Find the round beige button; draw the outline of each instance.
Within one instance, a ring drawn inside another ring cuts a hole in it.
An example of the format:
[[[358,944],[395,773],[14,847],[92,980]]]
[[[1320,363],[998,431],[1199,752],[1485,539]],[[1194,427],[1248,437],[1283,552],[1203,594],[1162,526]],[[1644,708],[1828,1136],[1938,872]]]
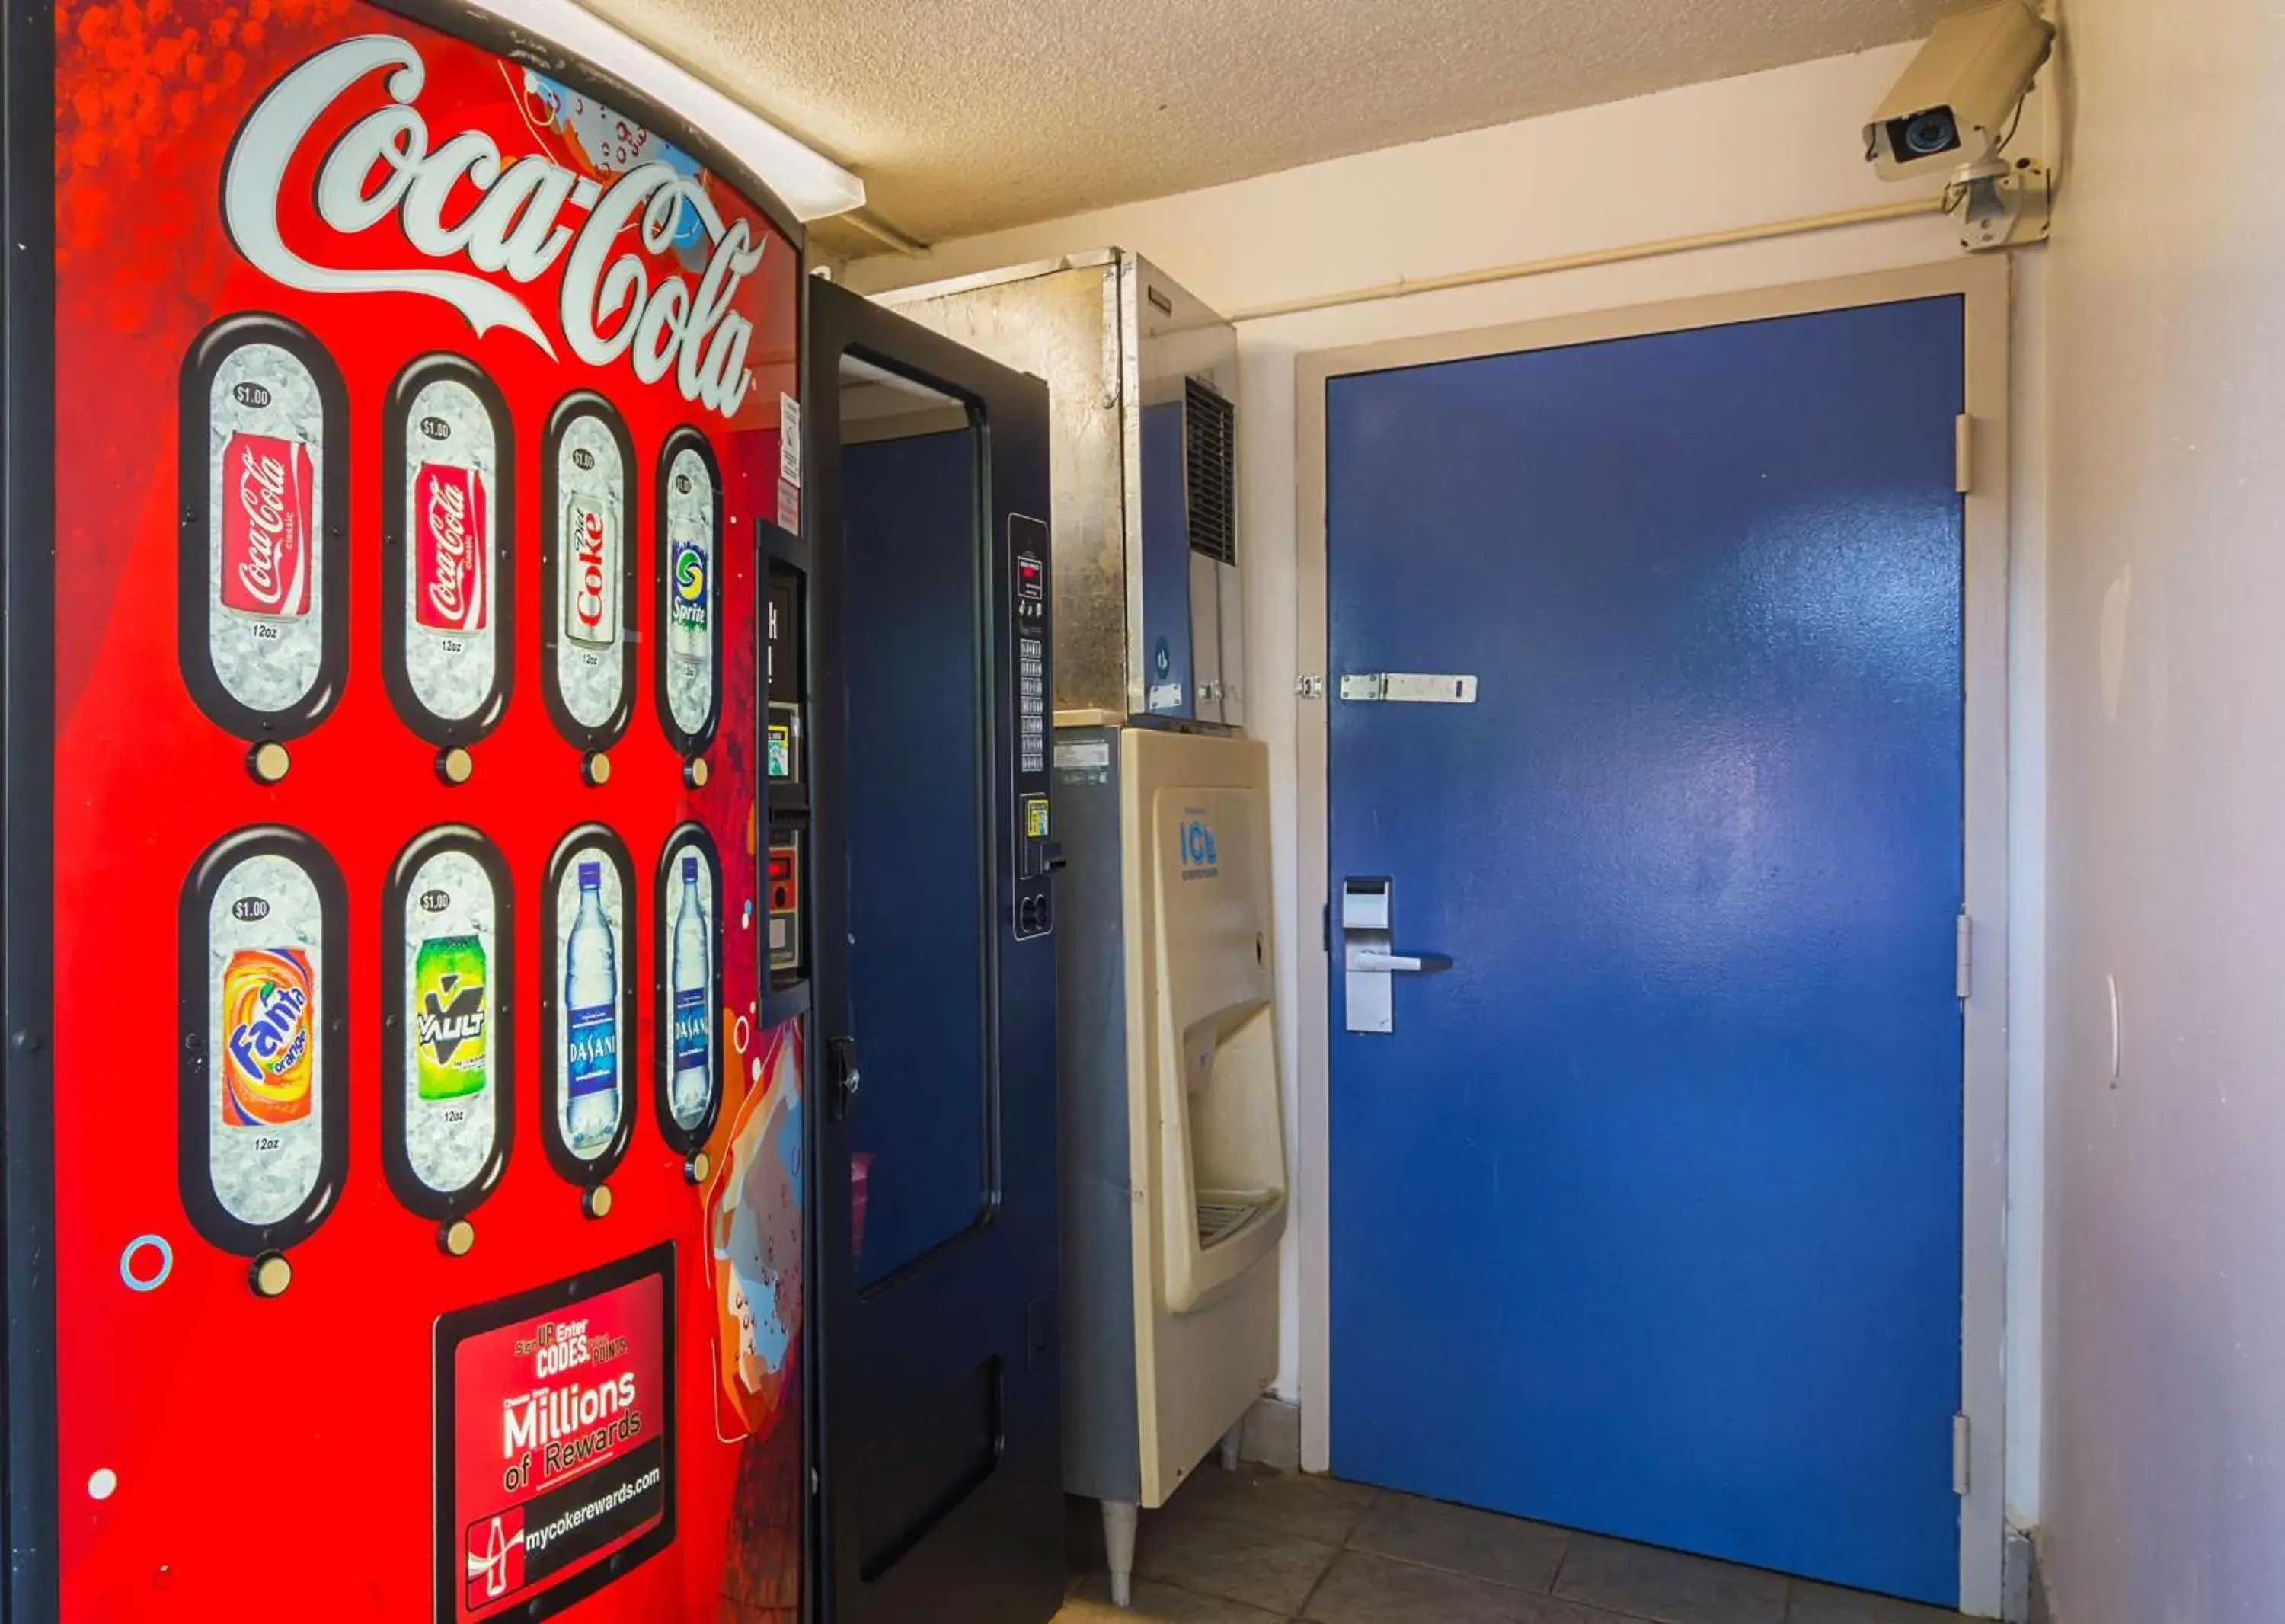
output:
[[[473,773],[473,757],[465,747],[454,746],[441,752],[437,763],[438,777],[448,785],[459,785],[467,782]]]
[[[265,741],[254,747],[247,757],[250,774],[258,781],[266,784],[276,784],[286,776],[291,765],[290,754],[283,744],[273,741]]]
[[[589,1219],[601,1219],[606,1217],[611,1210],[612,1199],[611,1193],[607,1185],[598,1184],[588,1189],[582,1194],[582,1210]]]
[[[440,1233],[440,1245],[447,1255],[457,1258],[466,1256],[474,1246],[475,1234],[472,1223],[465,1219],[457,1219],[446,1225]]]
[[[610,764],[607,754],[599,750],[589,753],[583,760],[582,773],[585,780],[590,786],[600,787],[607,783],[610,775]]]
[[[702,1150],[693,1154],[686,1162],[686,1177],[693,1185],[703,1183],[709,1174],[711,1164],[706,1153]]]
[[[263,1254],[253,1262],[249,1275],[250,1285],[257,1296],[272,1299],[283,1294],[292,1283],[293,1271],[291,1264],[283,1254],[272,1251]]]

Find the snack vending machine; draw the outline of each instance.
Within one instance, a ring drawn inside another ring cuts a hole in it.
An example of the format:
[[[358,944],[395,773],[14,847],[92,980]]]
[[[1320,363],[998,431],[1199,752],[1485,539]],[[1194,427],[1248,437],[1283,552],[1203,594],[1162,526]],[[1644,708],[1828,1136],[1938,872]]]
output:
[[[5,42],[5,1156],[8,1620],[101,1624],[147,1620],[795,1620],[803,1605],[805,1027],[809,969],[807,569],[797,407],[803,239],[795,221],[726,153],[632,90],[460,7],[346,0],[58,0],[9,8]]]

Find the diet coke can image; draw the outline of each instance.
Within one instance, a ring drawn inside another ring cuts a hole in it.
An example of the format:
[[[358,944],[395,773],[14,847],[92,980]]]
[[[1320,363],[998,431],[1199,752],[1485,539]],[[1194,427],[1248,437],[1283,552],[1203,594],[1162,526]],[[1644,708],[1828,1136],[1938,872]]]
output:
[[[634,642],[628,619],[636,569],[630,516],[635,510],[632,445],[617,412],[600,395],[581,391],[561,401],[550,416],[542,452],[543,689],[549,713],[566,739],[584,750],[605,749],[623,734],[632,715],[636,671]]]
[[[283,317],[244,312],[218,320],[193,341],[180,381],[178,664],[192,695],[212,720],[244,739],[291,737],[318,724],[338,699],[346,666],[346,397],[338,372],[314,337]]]
[[[297,829],[263,826],[224,837],[202,856],[183,890],[179,917],[180,1003],[179,1169],[184,1204],[198,1230],[216,1246],[248,1256],[296,1243],[325,1220],[339,1193],[346,1154],[344,984],[346,899],[339,870],[320,846]]]
[[[720,663],[721,479],[712,448],[701,432],[685,425],[669,433],[660,453],[654,499],[657,547],[657,620],[655,679],[661,726],[679,752],[687,757],[701,754],[711,741],[718,718],[718,671]]]
[[[408,728],[438,747],[470,744],[494,729],[505,711],[513,681],[513,422],[499,388],[474,363],[458,355],[437,352],[414,360],[394,381],[383,407],[383,675],[394,707]]]

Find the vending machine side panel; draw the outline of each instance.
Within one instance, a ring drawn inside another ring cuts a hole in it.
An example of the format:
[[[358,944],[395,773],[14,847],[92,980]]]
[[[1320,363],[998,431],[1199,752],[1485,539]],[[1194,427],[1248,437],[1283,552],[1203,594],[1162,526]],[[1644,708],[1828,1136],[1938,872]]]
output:
[[[632,87],[456,4],[56,2],[10,7],[1,49],[8,255],[0,255],[0,510],[5,520],[0,1116],[6,1252],[7,1621],[332,1618],[797,1620],[804,1605],[806,934],[789,854],[804,841],[807,686],[765,694],[764,629],[799,517],[800,227],[734,157]]]

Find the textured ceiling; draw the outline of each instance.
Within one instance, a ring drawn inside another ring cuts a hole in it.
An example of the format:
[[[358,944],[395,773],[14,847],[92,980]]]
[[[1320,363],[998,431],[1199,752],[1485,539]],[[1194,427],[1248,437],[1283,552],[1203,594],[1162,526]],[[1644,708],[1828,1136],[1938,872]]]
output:
[[[915,239],[939,240],[1277,170],[1303,163],[1913,37],[1957,0],[585,0],[590,7],[864,176],[875,216]],[[833,248],[857,242],[845,224],[824,238]]]

